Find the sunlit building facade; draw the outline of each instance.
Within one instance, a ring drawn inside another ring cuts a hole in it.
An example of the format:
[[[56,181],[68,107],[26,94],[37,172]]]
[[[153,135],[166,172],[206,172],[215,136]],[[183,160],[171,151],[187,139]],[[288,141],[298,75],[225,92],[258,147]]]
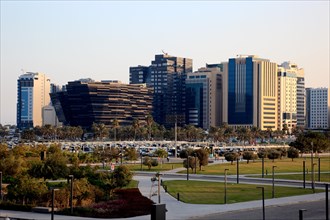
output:
[[[202,68],[195,72],[187,74],[186,85],[186,123],[208,130],[212,126],[221,126],[222,106],[221,98],[222,96],[222,87],[221,76],[222,64],[216,64],[208,65]]]
[[[45,74],[37,72],[27,72],[19,77],[17,84],[17,127],[20,129],[32,128],[36,126],[43,126],[42,112],[42,108],[50,103],[50,95],[49,97],[50,89],[50,80]]]
[[[277,64],[267,59],[262,59],[255,56],[238,55],[238,57],[229,59],[229,63],[224,63],[224,75],[223,82],[228,85],[224,94],[224,100],[223,104],[225,109],[224,113],[224,121],[227,121],[230,126],[237,127],[243,126],[248,127],[256,126],[263,130],[270,129],[274,130],[278,129],[277,109],[278,105],[277,96]]]
[[[299,70],[296,64],[294,64],[289,62],[285,62],[278,66],[278,124],[280,129],[287,129],[287,132],[291,133],[292,129],[297,126],[297,75]]]

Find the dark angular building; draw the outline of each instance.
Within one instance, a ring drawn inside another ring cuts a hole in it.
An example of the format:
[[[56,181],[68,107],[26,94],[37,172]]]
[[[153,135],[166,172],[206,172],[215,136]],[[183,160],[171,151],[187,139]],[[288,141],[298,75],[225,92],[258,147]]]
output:
[[[153,112],[152,114],[155,121],[160,124],[170,127],[174,125],[175,119],[180,127],[185,124],[186,98],[185,92],[186,92],[185,86],[186,74],[192,72],[192,59],[172,56],[166,54],[156,55],[154,59],[149,67],[146,79],[147,86],[153,88],[154,93],[153,96]],[[130,82],[134,84],[134,72],[140,72],[141,75],[144,69],[147,73],[146,67],[138,66],[140,67],[130,67]],[[143,76],[139,76],[141,80]]]
[[[134,67],[130,67],[129,72],[130,72],[129,79],[129,83],[132,84],[140,84],[145,83],[149,84],[150,82],[150,74],[149,67],[147,66],[139,66],[141,65]]]
[[[147,115],[151,114],[152,106],[152,88],[147,88],[145,84],[137,84],[135,85],[123,84],[117,81],[103,81],[99,82],[87,81],[74,81],[68,83],[64,92],[52,93],[51,98],[56,111],[56,113],[60,121],[67,125],[76,126],[80,126],[84,128],[90,128],[94,122],[97,123],[102,123],[110,127],[113,120],[117,119],[121,126],[131,125],[133,120],[137,119],[141,121],[145,120]]]

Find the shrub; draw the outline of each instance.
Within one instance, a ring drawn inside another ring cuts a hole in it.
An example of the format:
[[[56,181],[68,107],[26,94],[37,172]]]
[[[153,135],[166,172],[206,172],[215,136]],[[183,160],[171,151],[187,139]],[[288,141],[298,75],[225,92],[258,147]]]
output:
[[[267,156],[268,158],[273,160],[274,163],[274,160],[280,158],[281,154],[282,153],[274,149],[270,149],[267,154]]]
[[[233,161],[237,160],[239,156],[238,154],[233,152],[228,152],[230,153],[226,153],[224,156],[226,160],[231,162],[232,165],[233,163]]]
[[[292,162],[294,158],[298,158],[299,156],[299,150],[293,147],[290,147],[287,152],[288,153],[288,157],[292,159]]]
[[[243,159],[247,160],[247,163],[249,163],[249,160],[253,160],[257,159],[257,155],[253,153],[255,152],[251,151],[246,151],[244,152],[243,153]]]

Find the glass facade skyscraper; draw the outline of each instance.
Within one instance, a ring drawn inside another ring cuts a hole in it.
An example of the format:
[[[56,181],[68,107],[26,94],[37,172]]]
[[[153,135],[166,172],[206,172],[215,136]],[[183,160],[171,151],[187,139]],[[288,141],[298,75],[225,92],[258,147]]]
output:
[[[228,82],[227,103],[225,99],[224,105],[227,109],[228,119],[228,124],[235,127],[244,126],[248,127],[255,126],[260,128],[263,130],[270,129],[275,130],[278,128],[277,113],[277,64],[266,59],[262,59],[255,56],[251,56],[239,55],[238,57],[229,59],[227,72]]]

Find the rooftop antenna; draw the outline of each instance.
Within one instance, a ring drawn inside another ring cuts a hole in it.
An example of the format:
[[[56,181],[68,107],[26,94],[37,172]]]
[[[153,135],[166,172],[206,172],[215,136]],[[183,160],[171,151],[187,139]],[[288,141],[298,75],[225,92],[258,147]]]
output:
[[[166,53],[163,49],[162,52],[164,55],[168,55],[168,53]]]

